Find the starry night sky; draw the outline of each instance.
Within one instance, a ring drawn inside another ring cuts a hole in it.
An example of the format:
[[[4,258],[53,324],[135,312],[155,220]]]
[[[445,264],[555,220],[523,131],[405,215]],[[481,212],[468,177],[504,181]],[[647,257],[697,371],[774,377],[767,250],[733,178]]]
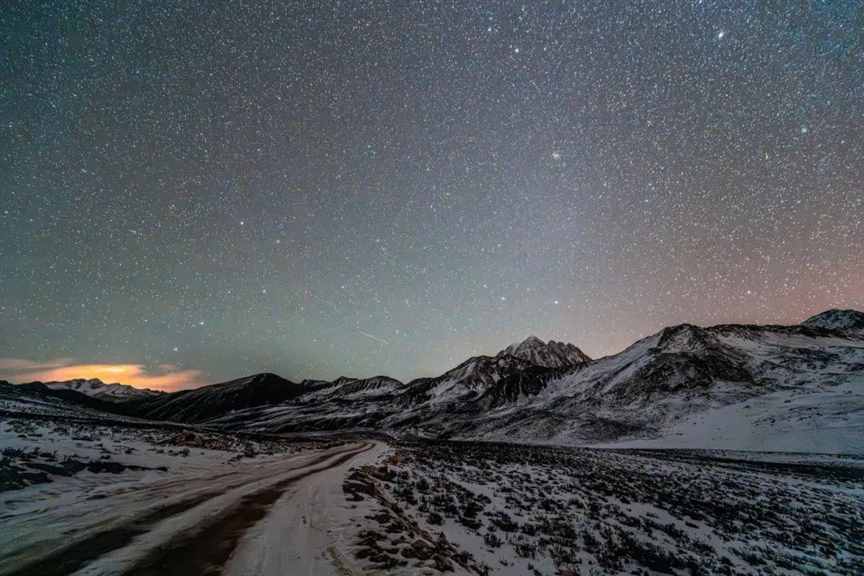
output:
[[[196,2],[34,1],[4,2],[0,22],[0,371],[20,380],[59,368],[64,376],[119,374],[117,379],[169,388],[211,382],[271,369],[288,378],[385,375],[404,378],[441,373],[472,354],[493,352],[530,334],[573,342],[594,357],[616,352],[636,339],[674,323],[766,322],[793,323],[829,307],[864,307],[864,3],[763,1],[549,2]]]

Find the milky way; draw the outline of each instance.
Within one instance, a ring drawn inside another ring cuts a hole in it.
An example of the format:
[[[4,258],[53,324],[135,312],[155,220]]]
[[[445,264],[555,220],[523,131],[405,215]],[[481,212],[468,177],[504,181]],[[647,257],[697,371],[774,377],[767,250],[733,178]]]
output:
[[[157,372],[188,371],[209,382],[270,369],[291,379],[384,373],[401,378],[440,373],[473,353],[491,353],[530,334],[573,342],[594,356],[616,352],[634,340],[673,323],[796,322],[827,307],[864,307],[864,5],[860,2],[416,2],[178,2],[28,2],[3,3],[0,26],[0,359],[40,363],[123,364]]]

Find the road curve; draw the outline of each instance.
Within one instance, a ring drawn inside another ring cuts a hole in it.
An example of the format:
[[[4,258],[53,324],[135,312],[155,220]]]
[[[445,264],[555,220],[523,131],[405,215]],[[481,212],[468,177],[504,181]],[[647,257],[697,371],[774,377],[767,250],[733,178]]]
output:
[[[266,514],[269,508],[290,485],[304,478],[342,464],[371,448],[372,444],[363,444],[321,454],[295,468],[283,469],[268,467],[265,471],[276,481],[268,482],[266,478],[252,479],[248,477],[239,478],[232,484],[220,484],[214,489],[195,492],[166,504],[156,505],[121,524],[93,532],[84,537],[4,574],[8,576],[64,576],[80,571],[86,574],[91,564],[118,551],[134,548],[138,540],[165,521],[180,517],[185,513],[215,501],[233,490],[241,490],[250,483],[263,482],[263,486],[241,496],[216,517],[206,517],[186,537],[152,549],[129,569],[119,570],[95,570],[100,574],[178,574],[216,574],[245,530]],[[184,569],[172,568],[182,556]],[[201,545],[206,539],[219,537],[219,541],[208,540],[205,548]],[[196,567],[188,568],[194,558]]]
[[[359,454],[372,448],[373,444],[365,444],[359,448],[328,458],[319,464],[310,466],[261,490],[242,497],[235,505],[220,515],[199,526],[196,532],[178,540],[173,540],[166,546],[157,548],[125,572],[123,576],[166,576],[211,575],[221,574],[226,563],[243,535],[266,515],[273,505],[291,485],[307,477],[344,464]]]

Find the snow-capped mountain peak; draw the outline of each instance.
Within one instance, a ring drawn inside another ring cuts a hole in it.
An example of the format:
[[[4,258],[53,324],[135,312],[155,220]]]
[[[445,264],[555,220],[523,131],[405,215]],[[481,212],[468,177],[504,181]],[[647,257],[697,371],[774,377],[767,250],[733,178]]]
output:
[[[406,383],[383,376],[293,383],[274,374],[259,374],[224,383],[147,398],[122,407],[122,413],[149,418],[271,432],[303,432],[327,430],[374,430],[449,438],[546,441],[558,443],[597,443],[662,439],[700,447],[790,446],[787,436],[827,450],[861,450],[864,350],[864,313],[847,310],[828,311],[795,326],[730,324],[703,327],[691,324],[671,326],[639,340],[621,352],[592,361],[574,345],[531,336],[491,356],[475,356],[436,377],[419,378]],[[7,395],[27,391],[26,387],[6,391]]]
[[[682,324],[665,328],[659,333],[659,337],[657,343],[657,348],[665,352],[673,353],[702,351],[716,347],[717,343],[716,338],[703,328],[690,324]]]
[[[497,354],[497,358],[510,356],[524,360],[536,365],[551,368],[557,368],[569,366],[575,366],[590,361],[589,357],[573,344],[551,340],[547,343],[532,334],[523,341],[509,346]]]
[[[120,401],[138,398],[150,397],[162,394],[162,392],[149,389],[138,388],[128,385],[117,383],[113,383],[107,384],[96,378],[92,379],[76,379],[65,381],[57,381],[44,383],[47,387],[53,390],[70,390],[84,394],[88,396],[105,400]]]
[[[813,316],[802,322],[804,326],[827,329],[855,334],[864,336],[864,312],[851,309],[831,309]]]
[[[524,340],[516,346],[533,348],[545,346],[545,342],[538,337],[534,335],[530,335]]]

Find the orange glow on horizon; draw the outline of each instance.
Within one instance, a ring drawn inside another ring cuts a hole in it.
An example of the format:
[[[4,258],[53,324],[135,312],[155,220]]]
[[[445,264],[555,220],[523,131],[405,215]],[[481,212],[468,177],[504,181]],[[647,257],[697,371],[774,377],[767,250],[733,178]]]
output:
[[[67,360],[58,360],[43,362],[32,362],[27,360],[7,358],[0,358],[0,379],[21,382],[39,381],[46,382],[96,378],[106,383],[117,383],[130,385],[139,388],[147,388],[166,391],[174,391],[204,385],[203,374],[200,370],[188,369],[180,369],[174,365],[164,364],[159,366],[154,370],[148,370],[143,364],[79,364],[71,363]]]

